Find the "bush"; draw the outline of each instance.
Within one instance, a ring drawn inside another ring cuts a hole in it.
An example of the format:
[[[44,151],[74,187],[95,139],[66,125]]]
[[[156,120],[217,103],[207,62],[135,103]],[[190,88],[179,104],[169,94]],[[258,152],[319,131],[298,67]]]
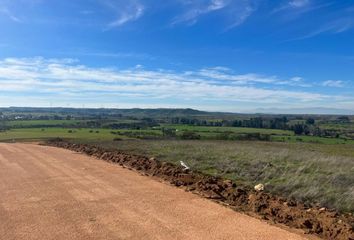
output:
[[[181,138],[185,140],[197,140],[201,139],[201,136],[198,134],[192,131],[186,131],[182,133]]]

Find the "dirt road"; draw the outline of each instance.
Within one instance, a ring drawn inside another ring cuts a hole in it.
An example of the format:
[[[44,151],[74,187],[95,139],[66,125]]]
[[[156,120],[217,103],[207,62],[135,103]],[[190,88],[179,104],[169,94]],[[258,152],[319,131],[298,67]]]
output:
[[[28,144],[0,144],[0,240],[23,239],[86,239],[201,239],[234,239],[243,240],[262,239],[301,240],[306,238],[236,212],[193,194],[184,191],[115,165],[76,153],[61,149]]]

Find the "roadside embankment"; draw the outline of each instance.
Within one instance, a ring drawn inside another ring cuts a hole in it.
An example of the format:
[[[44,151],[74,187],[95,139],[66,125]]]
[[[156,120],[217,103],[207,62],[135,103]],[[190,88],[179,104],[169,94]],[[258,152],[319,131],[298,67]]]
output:
[[[287,226],[304,230],[307,234],[314,234],[325,239],[336,239],[343,240],[354,239],[354,234],[353,230],[354,220],[353,216],[349,215],[339,214],[337,212],[316,206],[305,206],[304,204],[272,195],[261,191],[256,191],[248,187],[235,185],[232,181],[203,174],[189,170],[185,170],[182,166],[176,166],[170,163],[161,162],[156,159],[142,156],[127,154],[123,152],[101,148],[84,144],[76,144],[57,140],[47,142],[46,145],[63,148],[82,153],[135,170],[143,174],[159,178],[172,184],[179,187],[183,187],[187,190],[226,205],[232,208],[274,223],[287,225]]]

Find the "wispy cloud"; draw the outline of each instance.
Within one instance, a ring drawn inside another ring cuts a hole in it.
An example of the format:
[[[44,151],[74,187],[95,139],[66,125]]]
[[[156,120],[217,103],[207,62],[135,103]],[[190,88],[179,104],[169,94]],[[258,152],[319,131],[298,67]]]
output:
[[[329,87],[333,87],[340,88],[345,86],[345,83],[343,81],[339,80],[328,80],[324,82],[323,81],[322,86]]]
[[[330,22],[323,25],[317,29],[301,37],[296,38],[292,40],[301,40],[310,38],[323,34],[338,34],[350,30],[354,28],[354,18],[352,17],[343,17],[336,20]]]
[[[272,12],[272,14],[278,13],[287,10],[300,10],[305,8],[309,6],[310,6],[311,2],[310,0],[291,0],[284,4],[279,7],[275,8]]]
[[[143,16],[145,8],[143,4],[142,4],[138,1],[129,1],[128,3],[124,1],[104,1],[105,5],[109,7],[117,16],[115,20],[107,24],[106,29],[106,30],[122,26],[129,22],[132,22],[137,20]]]
[[[0,6],[0,14],[7,16],[10,20],[11,20],[18,23],[22,23],[22,20],[13,14],[8,8],[3,7],[1,8]]]
[[[183,1],[185,8],[185,12],[178,16],[173,19],[172,24],[173,25],[184,23],[188,25],[193,25],[197,23],[200,18],[206,15],[216,12],[223,12],[223,17],[227,19],[230,23],[227,29],[233,28],[243,23],[254,12],[256,8],[254,3],[259,2],[254,0],[233,0],[235,1],[227,0],[207,0],[209,1],[201,0],[196,0],[194,1]]]
[[[256,11],[257,7],[255,4],[255,6],[248,3],[247,1],[245,6],[241,8],[237,8],[233,9],[231,16],[232,20],[231,21],[232,23],[225,29],[228,30],[238,26],[242,24]]]
[[[186,23],[190,25],[191,25],[195,24],[198,20],[199,17],[206,14],[220,10],[224,8],[231,3],[229,2],[231,1],[223,0],[211,0],[206,4],[205,5],[205,1],[200,1],[196,0],[198,1],[187,1],[183,3],[187,6],[188,10],[184,13],[182,15],[178,16],[172,21],[172,25],[178,24],[181,23]]]
[[[283,13],[287,13],[287,14],[291,13],[292,18],[301,16],[303,14],[307,13],[324,8],[328,7],[334,4],[332,3],[334,2],[328,2],[319,4],[317,3],[313,0],[292,0],[274,9],[271,13],[272,14]]]

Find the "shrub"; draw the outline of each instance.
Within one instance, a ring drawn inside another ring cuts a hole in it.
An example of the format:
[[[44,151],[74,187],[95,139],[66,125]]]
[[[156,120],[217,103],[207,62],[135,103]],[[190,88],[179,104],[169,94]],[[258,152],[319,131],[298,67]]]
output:
[[[198,134],[192,131],[184,131],[181,136],[182,139],[187,140],[197,140],[201,139],[201,136]]]

